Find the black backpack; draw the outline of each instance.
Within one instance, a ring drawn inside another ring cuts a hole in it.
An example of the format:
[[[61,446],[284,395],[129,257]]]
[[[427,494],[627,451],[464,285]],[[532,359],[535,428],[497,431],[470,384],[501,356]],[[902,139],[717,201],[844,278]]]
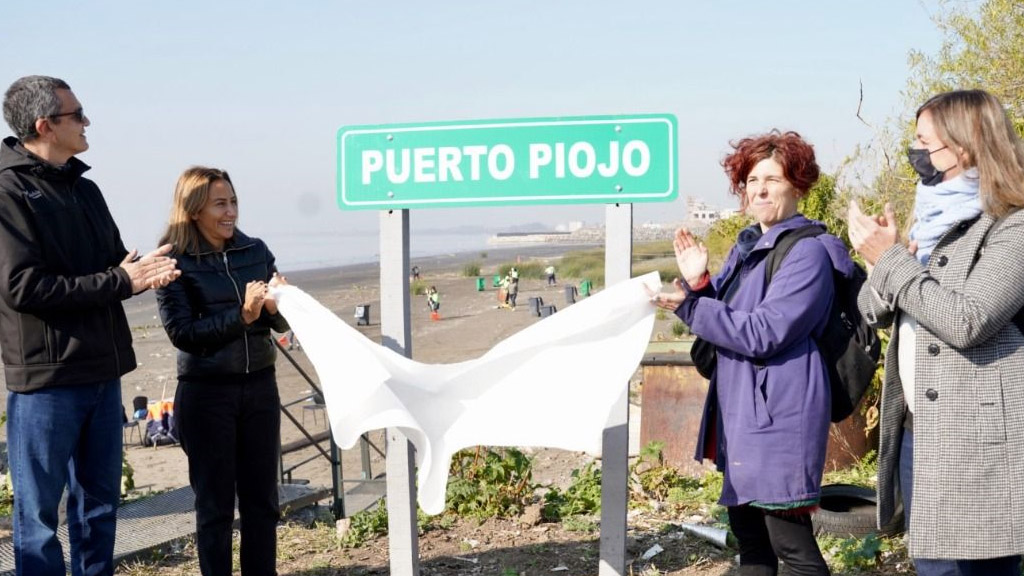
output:
[[[171,413],[164,412],[160,420],[150,419],[146,426],[146,432],[143,437],[142,442],[144,446],[163,446],[176,444],[179,442],[175,419]]]
[[[857,301],[858,294],[867,277],[865,270],[855,263],[852,277],[848,278],[832,270],[835,292],[826,327],[816,342],[827,368],[832,393],[831,422],[840,422],[849,416],[859,404],[871,382],[875,373],[881,350],[881,344],[876,331],[865,322],[858,308]],[[792,247],[801,239],[816,237],[824,233],[820,226],[809,225],[786,232],[777,239],[775,246],[766,257],[766,287]]]

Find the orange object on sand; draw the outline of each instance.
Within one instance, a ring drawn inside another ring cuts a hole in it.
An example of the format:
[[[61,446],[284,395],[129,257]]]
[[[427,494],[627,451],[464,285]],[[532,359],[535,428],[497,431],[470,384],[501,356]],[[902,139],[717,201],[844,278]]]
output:
[[[440,320],[440,316],[438,312],[436,311],[432,311],[430,315],[430,317],[432,321],[436,321]]]
[[[148,414],[147,416],[149,419],[160,420],[164,412],[171,414],[174,414],[174,405],[173,398],[169,400],[158,400],[150,401],[148,407]]]
[[[287,335],[283,335],[278,339],[278,343],[282,346],[288,347],[289,343]]]

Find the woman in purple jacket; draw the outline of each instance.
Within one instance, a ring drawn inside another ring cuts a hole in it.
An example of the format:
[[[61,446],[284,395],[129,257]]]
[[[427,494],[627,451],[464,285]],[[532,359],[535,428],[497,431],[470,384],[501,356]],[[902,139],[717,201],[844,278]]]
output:
[[[712,279],[707,270],[708,252],[685,228],[678,231],[674,243],[681,279],[675,279],[675,292],[655,295],[654,304],[673,311],[700,337],[717,348],[717,361],[711,381],[695,457],[713,459],[725,476],[720,504],[727,506],[731,525],[740,545],[741,575],[776,575],[780,558],[794,575],[830,574],[812,532],[810,513],[818,505],[830,419],[830,390],[827,371],[814,339],[824,328],[834,292],[831,270],[848,270],[853,264],[843,243],[829,233],[797,241],[767,285],[764,258],[784,233],[810,225],[824,226],[797,213],[797,204],[820,176],[812,147],[796,133],[774,131],[735,142],[722,164],[742,207],[758,222],[741,231],[720,272]]]

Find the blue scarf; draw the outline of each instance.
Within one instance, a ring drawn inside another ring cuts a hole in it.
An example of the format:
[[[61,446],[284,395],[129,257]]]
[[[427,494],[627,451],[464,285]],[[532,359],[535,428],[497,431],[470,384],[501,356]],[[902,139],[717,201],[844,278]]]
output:
[[[744,229],[739,233],[736,243],[738,255],[737,266],[742,263],[751,252],[764,233],[759,224],[756,223]]]
[[[979,177],[977,169],[971,168],[951,180],[942,182],[935,186],[927,186],[918,181],[916,193],[914,214],[916,220],[910,231],[910,239],[918,242],[917,257],[922,264],[927,264],[932,251],[944,233],[961,221],[970,220],[980,215],[982,211],[979,194]]]

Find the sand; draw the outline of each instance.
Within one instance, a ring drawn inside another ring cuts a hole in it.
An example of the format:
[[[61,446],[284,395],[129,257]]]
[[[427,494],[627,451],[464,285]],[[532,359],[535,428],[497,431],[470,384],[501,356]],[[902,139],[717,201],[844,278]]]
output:
[[[558,285],[548,287],[545,279],[521,279],[517,310],[498,309],[497,292],[490,280],[502,264],[535,260],[556,265],[565,251],[579,248],[562,244],[488,250],[483,260],[480,253],[463,253],[413,259],[426,285],[435,285],[441,293],[441,320],[431,321],[424,296],[412,297],[412,357],[421,362],[450,363],[478,357],[502,339],[540,320],[528,307],[529,298],[538,296],[560,308],[565,307],[564,281],[579,282],[560,277]],[[376,263],[308,271],[284,272],[292,283],[301,287],[373,341],[380,342],[379,269]],[[173,400],[176,384],[175,351],[161,326],[153,293],[146,293],[125,302],[139,367],[122,378],[123,402],[131,413],[132,397],[140,396]],[[187,460],[178,446],[144,448],[134,442],[127,444],[127,457],[134,469],[136,492],[159,491],[188,485]],[[314,410],[308,410],[311,387],[283,355],[278,361],[277,375],[283,404],[295,422],[303,423],[312,434],[325,430],[325,419]],[[313,485],[331,486],[330,465],[313,447],[284,456],[285,468],[310,459],[292,472],[293,478],[307,480]],[[549,451],[536,451],[536,481],[551,482],[591,458],[582,454],[565,454]],[[355,480],[361,477],[359,450],[348,450],[343,455],[343,478]],[[475,278],[464,277],[461,271],[465,262],[480,261],[487,289],[478,292]],[[304,437],[298,427],[287,417],[282,418],[282,442],[287,443]],[[370,304],[370,326],[356,326],[355,306]],[[313,378],[316,374],[300,350],[292,352],[293,359]],[[384,471],[384,459],[371,449],[371,475]],[[383,451],[382,434],[376,431],[370,438]],[[6,430],[2,430],[0,440],[6,440]]]

